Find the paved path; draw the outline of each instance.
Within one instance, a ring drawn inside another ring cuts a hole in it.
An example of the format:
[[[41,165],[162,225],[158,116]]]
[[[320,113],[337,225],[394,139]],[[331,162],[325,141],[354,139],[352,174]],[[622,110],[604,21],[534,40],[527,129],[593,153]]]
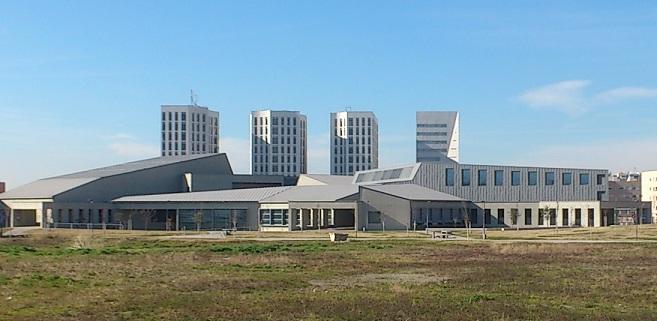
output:
[[[2,235],[4,237],[12,237],[23,236],[33,230],[41,229],[41,227],[37,226],[30,226],[28,227],[16,227],[12,228],[7,231],[3,232]]]

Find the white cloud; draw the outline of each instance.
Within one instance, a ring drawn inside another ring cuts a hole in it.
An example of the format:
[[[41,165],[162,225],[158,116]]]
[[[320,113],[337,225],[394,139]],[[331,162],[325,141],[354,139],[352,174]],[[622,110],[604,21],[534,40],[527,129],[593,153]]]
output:
[[[157,157],[160,151],[158,146],[154,145],[135,142],[128,141],[126,142],[115,142],[108,145],[108,148],[118,156],[140,158]]]
[[[610,90],[600,93],[596,95],[595,99],[603,103],[611,103],[621,101],[621,100],[636,99],[657,98],[657,89],[646,88],[640,87],[622,87]]]
[[[518,100],[535,109],[552,109],[564,112],[570,114],[577,114],[587,110],[586,101],[583,91],[590,83],[590,81],[584,80],[567,80],[528,90],[524,93],[518,96]]]
[[[525,154],[517,157],[515,161],[518,165],[587,168],[597,168],[608,169],[614,172],[618,171],[639,170],[657,170],[657,136],[649,139],[631,140],[627,141],[621,140],[612,140],[578,144],[548,146],[529,151]]]
[[[246,139],[231,137],[220,137],[220,150],[222,153],[226,153],[232,168],[235,173],[250,173],[250,141]]]
[[[585,80],[567,80],[528,90],[517,97],[517,100],[535,109],[554,110],[573,115],[584,113],[592,108],[604,105],[618,104],[633,99],[657,99],[657,88],[633,87],[620,87],[604,91],[594,94],[587,94],[586,90],[592,82]]]

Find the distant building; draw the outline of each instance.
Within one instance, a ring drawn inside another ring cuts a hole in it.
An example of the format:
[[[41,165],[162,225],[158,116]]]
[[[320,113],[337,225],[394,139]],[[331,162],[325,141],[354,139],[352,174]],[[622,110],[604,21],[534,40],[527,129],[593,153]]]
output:
[[[332,175],[352,175],[357,171],[374,169],[378,168],[378,121],[373,112],[365,111],[346,111],[331,113],[330,120],[331,157],[330,166],[330,171]]]
[[[640,180],[641,174],[636,172],[617,172],[619,173],[612,174],[610,178],[609,177],[609,181],[620,181],[637,182]]]
[[[251,112],[251,158],[251,173],[255,175],[273,175],[296,176],[307,173],[307,121],[306,116],[297,111],[283,111],[263,110]]]
[[[437,111],[421,111],[416,113],[416,162],[445,162],[449,159],[459,162],[459,112]]]
[[[161,105],[161,156],[180,156],[202,154],[214,154],[219,153],[219,113],[211,110],[206,107],[194,105]]]
[[[657,222],[657,170],[653,171],[646,171],[641,173],[641,199],[646,202],[650,202],[653,215],[653,221]]]

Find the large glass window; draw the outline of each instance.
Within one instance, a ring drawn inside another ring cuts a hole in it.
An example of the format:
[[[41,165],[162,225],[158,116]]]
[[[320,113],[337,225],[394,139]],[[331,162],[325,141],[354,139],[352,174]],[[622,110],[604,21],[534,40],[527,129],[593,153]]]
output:
[[[525,212],[524,214],[525,218],[524,216],[525,225],[532,225],[532,209],[528,208],[526,208],[524,212]]]
[[[504,181],[504,171],[502,170],[495,170],[494,173],[494,185],[497,186],[502,186]]]
[[[470,186],[471,182],[470,169],[462,169],[461,172],[461,180],[462,186]]]
[[[487,170],[478,170],[478,185],[481,186],[486,186],[487,184]]]
[[[598,174],[596,177],[596,184],[598,185],[602,185],[604,180],[605,175],[603,174]]]
[[[261,225],[288,225],[289,214],[288,209],[260,209],[260,221]]]
[[[368,214],[368,224],[380,224],[381,222],[381,213],[378,211],[369,211]]]
[[[520,185],[520,171],[512,171],[511,174],[511,182],[512,186],[516,186]]]
[[[562,184],[565,185],[571,185],[572,183],[572,173],[570,172],[566,172],[562,173]]]
[[[589,185],[590,181],[590,177],[588,173],[580,173],[579,176],[579,181],[580,185]]]
[[[545,175],[545,185],[554,185],[555,181],[555,173],[553,172],[546,172]]]
[[[536,171],[529,171],[528,174],[528,185],[533,186],[537,185],[538,181],[538,176]]]
[[[497,210],[498,221],[498,225],[505,225],[505,214],[504,209],[501,209],[501,208]]]
[[[485,209],[484,212],[484,218],[485,224],[490,225],[491,223],[491,210],[489,209]]]
[[[454,186],[454,169],[452,168],[446,168],[445,171],[445,182],[446,186]]]

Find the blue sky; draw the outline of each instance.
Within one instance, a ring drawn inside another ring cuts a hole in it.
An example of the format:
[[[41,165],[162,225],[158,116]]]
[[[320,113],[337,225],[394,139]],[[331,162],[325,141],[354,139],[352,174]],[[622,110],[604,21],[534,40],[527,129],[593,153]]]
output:
[[[159,104],[188,103],[190,88],[198,93],[199,102],[221,112],[221,144],[238,172],[248,172],[248,113],[254,109],[280,108],[301,110],[308,115],[310,172],[328,172],[328,113],[349,107],[375,111],[380,121],[381,166],[414,162],[414,111],[419,110],[457,110],[461,112],[461,160],[470,163],[521,164],[609,168],[613,170],[657,169],[657,2],[567,1],[534,2],[528,1],[455,1],[450,3],[434,1],[230,1],[1,1],[0,8],[0,176],[11,187],[43,177],[157,155],[159,143]]]

